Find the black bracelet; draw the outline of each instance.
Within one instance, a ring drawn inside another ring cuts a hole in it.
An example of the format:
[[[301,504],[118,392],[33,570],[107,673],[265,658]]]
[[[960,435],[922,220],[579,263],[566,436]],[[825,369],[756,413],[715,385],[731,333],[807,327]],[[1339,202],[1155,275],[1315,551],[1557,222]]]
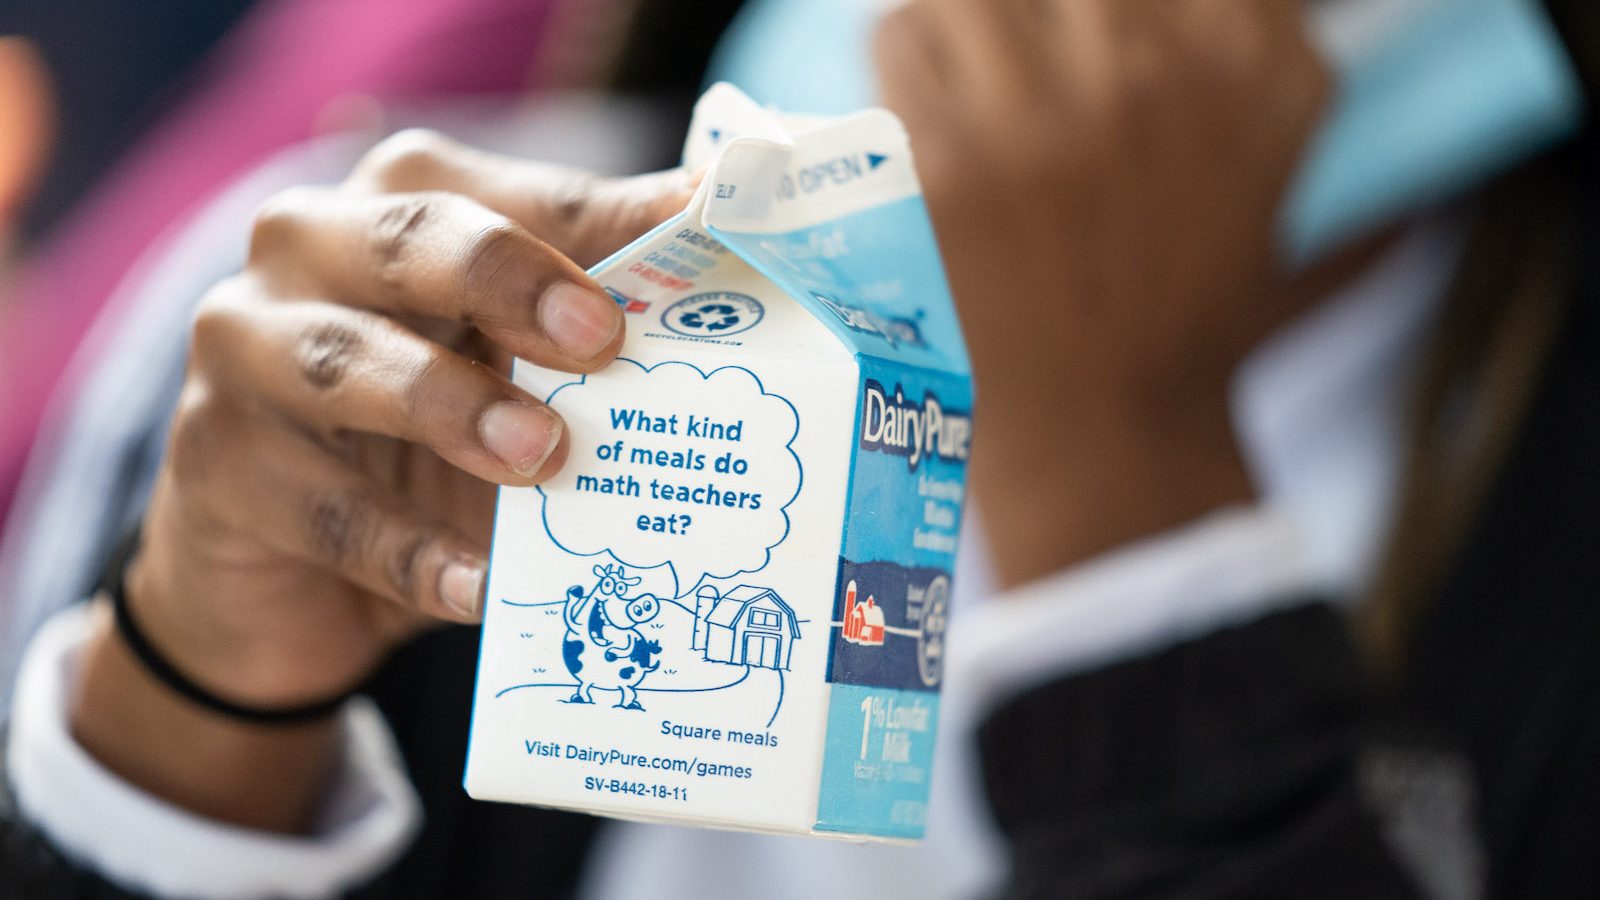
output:
[[[119,544],[104,573],[98,588],[110,598],[117,628],[126,644],[145,669],[171,690],[193,703],[227,717],[259,725],[292,725],[327,719],[338,711],[359,689],[326,699],[290,707],[255,707],[240,704],[218,696],[202,687],[174,666],[154,647],[135,621],[128,604],[125,578],[126,568],[139,547],[140,529],[136,526]]]

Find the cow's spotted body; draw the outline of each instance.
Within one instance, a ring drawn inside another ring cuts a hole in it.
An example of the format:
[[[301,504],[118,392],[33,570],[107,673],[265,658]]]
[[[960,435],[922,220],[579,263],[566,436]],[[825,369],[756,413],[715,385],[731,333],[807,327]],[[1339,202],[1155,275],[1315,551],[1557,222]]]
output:
[[[654,618],[659,611],[659,601],[650,593],[629,599],[626,589],[639,583],[640,578],[626,578],[622,567],[596,566],[594,570],[600,581],[588,592],[576,585],[568,589],[564,610],[567,632],[563,642],[563,661],[578,683],[574,693],[564,702],[582,704],[594,703],[593,690],[613,690],[620,693],[616,708],[644,710],[637,697],[638,686],[647,675],[659,668],[660,643],[644,638],[637,626]]]

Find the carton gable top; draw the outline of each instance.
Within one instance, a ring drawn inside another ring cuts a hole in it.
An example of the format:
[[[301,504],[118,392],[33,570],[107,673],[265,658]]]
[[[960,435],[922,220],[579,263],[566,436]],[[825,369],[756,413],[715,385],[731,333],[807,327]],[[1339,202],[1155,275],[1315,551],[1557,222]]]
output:
[[[905,132],[896,118],[885,110],[869,110],[837,119],[781,117],[762,108],[731,85],[719,84],[708,91],[698,104],[685,151],[685,165],[707,169],[699,191],[685,214],[818,319],[852,354],[969,377],[970,364],[918,182]]]

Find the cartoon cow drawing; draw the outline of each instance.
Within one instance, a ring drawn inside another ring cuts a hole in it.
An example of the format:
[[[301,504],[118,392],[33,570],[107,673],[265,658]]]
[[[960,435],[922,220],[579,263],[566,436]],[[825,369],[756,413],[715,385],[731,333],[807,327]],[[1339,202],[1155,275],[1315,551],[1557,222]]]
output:
[[[568,589],[564,607],[564,618],[567,630],[563,643],[563,657],[568,670],[579,681],[573,695],[564,702],[579,704],[593,703],[592,690],[617,690],[620,696],[615,708],[644,710],[637,697],[637,688],[646,675],[660,667],[660,661],[653,658],[661,651],[660,643],[644,638],[638,627],[654,619],[660,611],[659,599],[648,593],[629,598],[628,589],[640,583],[640,578],[626,576],[623,566],[604,565],[592,568],[599,581],[587,593],[577,584]]]

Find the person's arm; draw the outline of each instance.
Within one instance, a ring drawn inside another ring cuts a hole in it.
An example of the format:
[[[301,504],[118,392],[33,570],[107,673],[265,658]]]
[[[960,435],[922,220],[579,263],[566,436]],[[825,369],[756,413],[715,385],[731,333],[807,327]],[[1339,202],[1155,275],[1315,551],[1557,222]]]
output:
[[[1308,596],[1284,609],[1134,658],[1030,688],[998,705],[977,731],[986,791],[996,823],[1009,842],[1012,868],[1004,897],[1164,898],[1323,897],[1408,898],[1424,896],[1413,871],[1384,833],[1386,822],[1361,794],[1358,749],[1370,710],[1356,653],[1340,613]]]
[[[32,639],[19,676],[16,702],[2,748],[6,801],[0,819],[5,848],[0,870],[40,885],[41,896],[53,896],[66,885],[93,885],[107,897],[137,892],[158,896],[327,897],[373,878],[404,850],[420,823],[420,808],[385,722],[370,702],[354,701],[324,725],[335,734],[333,755],[316,813],[295,835],[240,827],[209,818],[106,768],[71,736],[68,719],[73,697],[82,682],[85,649],[107,625],[108,611],[99,603],[75,605],[57,615]],[[212,751],[177,728],[166,742],[168,756],[185,765],[205,765]]]
[[[188,381],[128,584],[129,605],[156,648],[186,676],[222,698],[256,707],[296,706],[358,685],[392,647],[434,622],[477,619],[494,483],[536,483],[560,466],[564,447],[559,419],[501,375],[511,353],[586,372],[608,363],[621,339],[621,314],[579,267],[527,229],[540,232],[582,257],[595,258],[662,218],[684,200],[684,182],[668,178],[623,185],[479,154],[435,138],[411,134],[378,148],[340,190],[296,189],[268,203],[257,219],[247,271],[212,291],[196,319]],[[315,815],[338,733],[325,723],[284,727],[235,722],[186,703],[145,672],[112,628],[91,638],[72,718],[74,736],[106,767],[159,796],[211,818],[251,828],[296,833]],[[176,736],[206,755],[196,765],[171,752]]]
[[[38,900],[139,900],[141,895],[116,885],[87,868],[70,861],[48,836],[28,821],[17,809],[9,784],[0,779],[0,872],[6,873],[8,889],[14,890],[17,896]],[[0,762],[4,762],[4,730],[0,728]]]
[[[297,725],[260,725],[228,719],[196,705],[168,689],[137,660],[116,630],[108,613],[96,616],[83,650],[79,687],[72,701],[72,736],[83,749],[122,779],[198,815],[249,828],[292,834],[308,833],[321,804],[317,803],[337,757],[340,719],[331,717]]]
[[[247,271],[213,290],[197,320],[184,395],[128,586],[129,607],[159,654],[206,691],[240,705],[274,708],[337,695],[363,679],[393,648],[433,622],[475,619],[494,483],[533,483],[562,462],[559,422],[503,376],[510,352],[570,369],[591,370],[608,361],[620,339],[620,313],[562,251],[591,262],[680,207],[692,185],[677,175],[611,180],[479,154],[432,136],[411,133],[376,149],[339,190],[295,190],[268,204],[257,222]],[[114,627],[96,621],[81,634],[59,729],[90,769],[154,806],[194,821],[201,832],[242,837],[244,854],[270,860],[262,848],[322,840],[352,742],[339,717],[287,727],[237,721],[191,705],[149,674]],[[61,803],[27,804],[39,781],[25,772],[15,782],[24,817],[77,863],[104,872],[104,843],[73,845]],[[391,759],[368,772],[380,778],[403,770]],[[251,893],[222,879],[220,894]]]
[[[973,495],[1002,589],[1038,584],[1256,496],[1231,429],[1229,386],[1238,363],[1262,339],[1325,293],[1370,247],[1302,273],[1285,271],[1276,238],[1279,200],[1320,117],[1330,80],[1303,30],[1303,5],[1295,1],[1178,0],[1157,4],[1112,0],[925,0],[900,7],[879,27],[877,50],[886,101],[906,122],[967,335],[982,399],[983,434],[969,471]],[[1269,539],[1245,536],[1245,552],[1187,551],[1176,568],[1151,561],[1105,596],[1089,589],[1001,598],[960,626],[980,642],[982,619],[1009,620],[978,665],[1013,675],[978,735],[994,818],[1010,843],[1010,897],[1409,896],[1413,890],[1355,797],[1355,746],[1367,709],[1353,649],[1336,615],[1283,585],[1247,583],[1277,570]],[[1075,651],[1095,658],[1061,665]]]
[[[1284,270],[1277,240],[1278,201],[1318,123],[1330,89],[1328,72],[1304,33],[1302,3],[1291,1],[1184,0],[1159,6],[1118,0],[926,0],[902,6],[881,22],[875,46],[885,101],[905,122],[982,393],[983,431],[968,474],[1002,587],[1021,583],[1255,495],[1231,428],[1229,387],[1237,365],[1265,336],[1309,307],[1370,254],[1366,247],[1300,274]]]
[[[990,816],[1010,847],[1006,896],[1087,898],[1293,896],[1414,897],[1421,862],[1392,840],[1399,811],[1364,793],[1357,763],[1373,709],[1343,616],[1308,590],[1315,580],[1292,517],[1264,508],[1239,506],[1139,541],[1011,591],[962,615],[949,662],[949,690],[983,713],[975,733]]]

